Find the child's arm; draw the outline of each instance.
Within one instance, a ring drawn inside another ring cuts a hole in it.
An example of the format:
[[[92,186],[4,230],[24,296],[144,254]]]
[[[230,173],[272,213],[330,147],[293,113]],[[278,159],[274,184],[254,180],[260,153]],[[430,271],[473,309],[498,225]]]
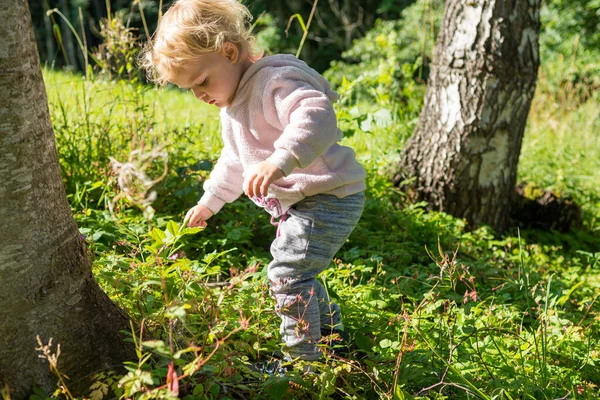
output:
[[[203,186],[205,193],[199,201],[197,205],[190,210],[187,214],[190,218],[188,225],[206,227],[206,219],[219,212],[225,203],[234,201],[242,194],[243,174],[243,168],[241,164],[227,144],[225,144],[218,160],[208,179]]]
[[[270,124],[281,127],[283,131],[281,135],[274,143],[275,151],[267,160],[281,169],[287,177],[294,169],[307,167],[343,136],[337,125],[337,119],[330,99],[326,93],[329,88],[322,88],[318,89],[306,80],[303,75],[280,77],[271,81],[267,86],[264,93],[263,110],[265,117]]]

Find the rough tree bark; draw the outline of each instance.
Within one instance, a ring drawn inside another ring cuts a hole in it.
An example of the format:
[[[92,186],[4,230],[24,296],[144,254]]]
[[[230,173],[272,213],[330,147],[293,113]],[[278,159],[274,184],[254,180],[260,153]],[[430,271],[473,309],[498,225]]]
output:
[[[135,358],[135,354],[118,331],[130,329],[128,318],[102,291],[93,278],[84,241],[81,237],[70,210],[60,174],[53,133],[50,122],[46,95],[28,7],[26,0],[0,0],[0,163],[0,392],[8,388],[13,399],[25,399],[35,384],[52,393],[55,388],[55,378],[51,375],[47,361],[38,358],[36,335],[45,343],[51,338],[62,346],[58,363],[60,371],[70,377],[69,388],[76,392],[89,386],[89,377],[96,371],[121,368],[123,360]]]
[[[393,180],[396,185],[402,184],[414,200],[426,200],[430,208],[446,212],[466,219],[471,227],[485,223],[500,231],[507,227],[511,197],[516,183],[517,166],[527,117],[535,89],[539,62],[538,41],[540,0],[447,0],[444,21],[437,40],[424,106],[417,128],[403,151],[399,172]],[[412,183],[406,184],[406,179],[412,177]]]

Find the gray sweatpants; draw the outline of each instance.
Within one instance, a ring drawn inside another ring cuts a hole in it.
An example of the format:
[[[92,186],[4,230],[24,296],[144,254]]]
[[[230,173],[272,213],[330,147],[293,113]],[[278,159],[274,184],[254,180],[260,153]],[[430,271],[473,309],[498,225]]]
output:
[[[296,204],[289,210],[287,219],[280,222],[279,235],[270,246],[273,260],[268,267],[268,277],[270,281],[271,293],[276,299],[276,312],[282,319],[280,331],[288,352],[292,358],[299,357],[306,360],[316,360],[320,354],[316,345],[321,336],[321,330],[329,330],[333,327],[342,329],[340,310],[338,305],[330,301],[323,286],[316,279],[317,275],[328,267],[334,255],[344,243],[360,219],[364,205],[364,193],[360,192],[343,198],[322,194],[308,197]]]

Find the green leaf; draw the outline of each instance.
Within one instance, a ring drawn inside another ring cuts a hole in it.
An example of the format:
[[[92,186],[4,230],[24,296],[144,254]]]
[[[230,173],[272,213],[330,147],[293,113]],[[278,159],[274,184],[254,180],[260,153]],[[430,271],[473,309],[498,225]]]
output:
[[[213,162],[206,160],[202,160],[188,167],[194,171],[211,171],[213,166]]]
[[[101,187],[105,187],[105,183],[101,181],[98,181],[93,184],[93,185],[89,187],[88,191],[94,190]]]
[[[151,237],[155,240],[156,244],[161,245],[163,244],[165,239],[166,239],[166,233],[161,230],[157,228],[153,228],[150,234]]]
[[[190,308],[190,304],[182,304],[184,305],[180,305],[169,307],[165,313],[165,315],[169,318],[178,318],[182,319],[186,317],[186,312],[185,310]]]
[[[269,389],[270,399],[273,400],[279,400],[283,399],[289,387],[289,379],[286,377],[279,377],[275,376],[269,378],[266,382]]]
[[[379,110],[373,114],[373,118],[376,124],[379,128],[384,128],[389,126],[392,122],[392,115],[389,109],[381,109]]]
[[[180,258],[182,259],[179,259],[173,264],[171,268],[176,269],[178,269],[183,272],[189,270],[191,266],[191,262],[189,259],[185,258]]]
[[[179,231],[179,227],[177,223],[176,223],[172,220],[170,220],[167,224],[167,232],[168,232],[174,237],[176,237],[178,235]]]
[[[56,39],[60,47],[61,45],[62,47],[62,36],[60,28],[58,24],[53,24],[53,32]]]
[[[187,227],[182,230],[181,235],[192,235],[204,230],[206,228],[202,227],[195,227],[191,228]]]
[[[369,132],[372,130],[373,124],[373,116],[370,114],[368,114],[366,118],[360,123],[360,128],[365,132]]]
[[[204,386],[201,384],[199,384],[195,386],[193,392],[193,396],[199,396],[199,395],[204,393]]]
[[[217,384],[213,384],[209,387],[208,391],[215,397],[219,395],[220,391],[220,386]]]
[[[401,386],[397,385],[395,389],[393,399],[396,400],[414,400],[414,397],[408,393],[403,390],[402,390]]]
[[[161,281],[153,280],[149,280],[144,282],[135,288],[136,293],[146,286],[155,285],[159,286],[160,287],[162,286],[162,282]]]
[[[585,283],[582,281],[580,281],[571,288],[566,294],[562,296],[558,299],[558,303],[560,306],[564,306],[564,305],[568,300],[574,291],[579,287]]]
[[[207,265],[211,264],[212,262],[226,254],[237,250],[237,248],[231,248],[231,249],[221,252],[217,253],[216,251],[211,252],[213,253],[208,254],[204,257],[202,261]]]
[[[371,351],[372,349],[372,345],[371,340],[367,336],[362,334],[362,333],[357,332],[355,335],[354,341],[358,347],[360,349],[364,351]]]
[[[295,14],[291,16],[288,22],[288,30],[293,19],[297,19],[300,25],[303,32],[306,32],[306,26],[302,17],[300,14]],[[286,35],[287,33],[287,28],[286,30]]]
[[[107,384],[99,381],[90,387],[91,391],[89,396],[90,400],[101,400],[108,394],[108,390],[109,388]]]
[[[102,230],[97,230],[99,231],[95,231],[92,236],[92,241],[96,242],[103,236],[108,235],[108,233],[107,232]]]
[[[160,340],[151,340],[147,341],[143,341],[142,344],[145,347],[153,349],[156,353],[164,355],[170,355],[170,350],[166,343],[164,341]]]
[[[34,395],[33,393],[29,398],[29,400],[48,400],[52,398],[42,389],[37,386],[33,388]]]

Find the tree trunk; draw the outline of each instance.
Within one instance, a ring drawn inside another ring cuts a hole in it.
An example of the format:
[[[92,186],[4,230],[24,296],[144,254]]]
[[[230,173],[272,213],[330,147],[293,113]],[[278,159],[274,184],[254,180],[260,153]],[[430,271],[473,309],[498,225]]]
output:
[[[540,0],[447,0],[443,26],[438,37],[423,110],[416,130],[403,151],[399,172],[394,179],[394,184],[404,186],[414,200],[426,200],[430,208],[446,212],[466,219],[471,227],[485,223],[500,231],[507,227],[510,202],[516,182],[517,165],[527,118],[535,88],[539,63],[538,41]]]
[[[61,178],[36,45],[26,0],[0,0],[0,129],[0,391],[8,386],[12,399],[25,399],[35,384],[52,393],[56,380],[50,373],[48,362],[38,357],[36,335],[45,343],[53,337],[53,345],[60,344],[59,370],[70,377],[69,388],[77,393],[86,389],[94,372],[109,369],[120,369],[124,360],[136,358],[132,348],[125,343],[119,330],[130,330],[128,318],[102,291],[93,278],[85,245],[72,216]]]

